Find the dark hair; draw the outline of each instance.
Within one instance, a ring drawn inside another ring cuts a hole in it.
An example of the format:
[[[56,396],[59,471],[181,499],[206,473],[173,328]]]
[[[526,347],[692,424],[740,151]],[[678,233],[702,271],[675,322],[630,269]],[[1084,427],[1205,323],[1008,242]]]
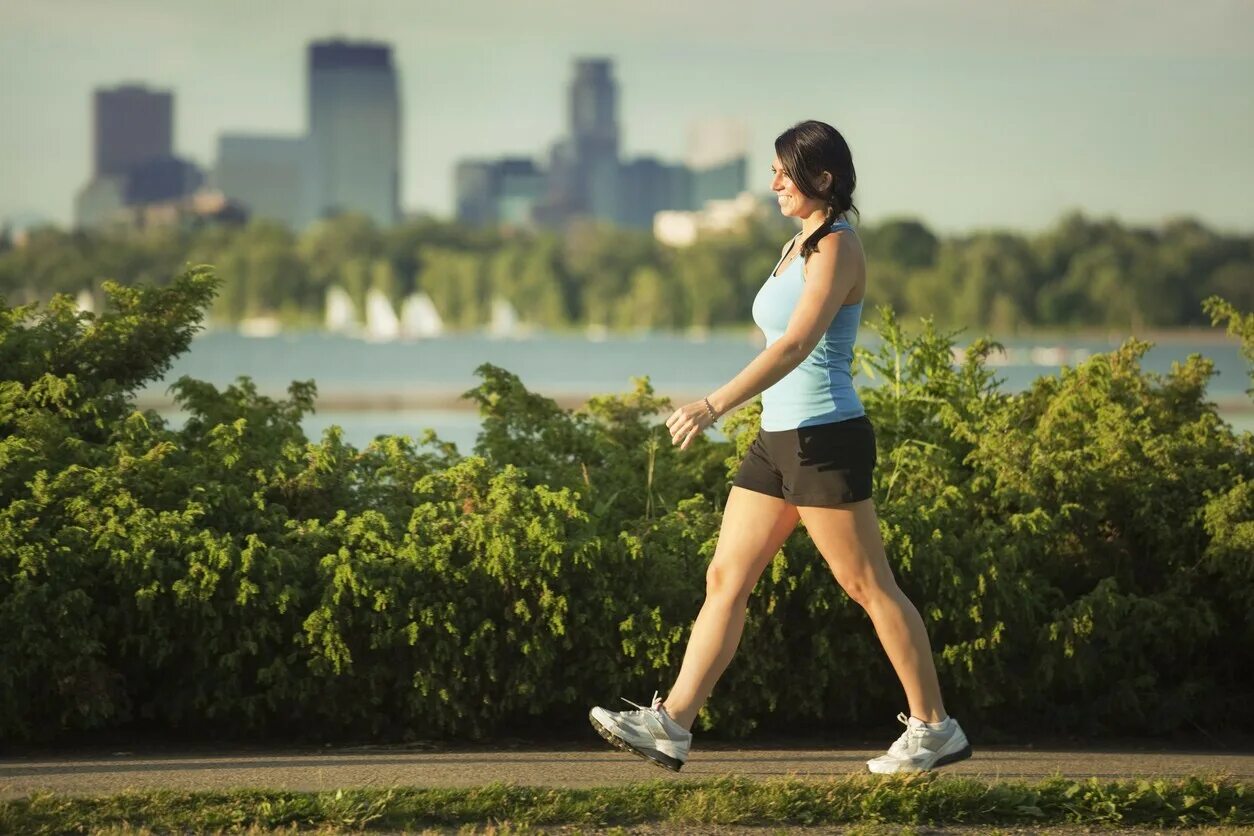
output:
[[[793,125],[775,139],[775,150],[787,174],[802,194],[812,199],[823,200],[827,205],[827,222],[807,238],[802,244],[800,254],[804,259],[816,250],[818,242],[837,215],[851,211],[860,215],[852,200],[852,194],[856,185],[856,176],[850,149],[844,138],[834,127],[818,120],[807,120]],[[832,183],[826,190],[820,189],[821,175],[825,170],[832,175]]]

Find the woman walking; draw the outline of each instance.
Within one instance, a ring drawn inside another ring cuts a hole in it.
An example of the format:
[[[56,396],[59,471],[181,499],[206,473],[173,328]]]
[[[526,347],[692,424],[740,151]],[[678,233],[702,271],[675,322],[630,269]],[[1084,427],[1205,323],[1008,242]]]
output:
[[[896,715],[907,728],[885,754],[866,762],[870,771],[880,773],[924,771],[971,756],[971,748],[957,720],[945,713],[926,628],[916,608],[899,589],[887,562],[870,491],[876,456],[874,431],[852,384],[851,362],[866,286],[865,254],[846,216],[854,207],[855,172],[848,144],[836,129],[820,121],[803,121],[776,138],[772,185],[782,214],[801,220],[801,231],[790,240],[753,301],[752,316],[766,336],[766,348],[732,380],[702,400],[678,407],[665,423],[681,450],[726,412],[762,393],[761,430],[744,458],[727,499],[716,549],[706,574],[706,598],[693,626],[678,677],[664,700],[655,695],[650,705],[620,712],[594,707],[588,716],[596,730],[612,744],[676,772],[686,763],[692,739],[691,725],[736,651],[743,630],[748,598],[760,575],[800,520],[845,592],[865,609],[905,691],[911,715]]]

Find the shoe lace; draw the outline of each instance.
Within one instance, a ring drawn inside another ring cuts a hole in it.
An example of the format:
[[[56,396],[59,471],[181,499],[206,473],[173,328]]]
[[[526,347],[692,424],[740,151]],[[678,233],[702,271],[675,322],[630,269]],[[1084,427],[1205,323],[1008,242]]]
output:
[[[639,714],[645,712],[656,712],[661,708],[662,700],[658,695],[658,691],[655,691],[649,706],[640,705],[624,697],[619,697],[625,702],[636,707],[636,711],[622,712],[625,714]]]
[[[909,717],[900,711],[897,715],[897,720],[905,725],[906,729],[890,748],[889,752],[900,752],[907,753],[915,751],[917,747],[917,741],[923,738],[926,733],[926,726],[912,727],[909,723]]]

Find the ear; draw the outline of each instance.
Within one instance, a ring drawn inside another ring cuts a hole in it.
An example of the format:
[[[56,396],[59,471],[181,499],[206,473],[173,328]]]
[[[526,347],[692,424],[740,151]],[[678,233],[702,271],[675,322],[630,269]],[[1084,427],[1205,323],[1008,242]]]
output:
[[[828,191],[832,186],[834,181],[830,172],[824,170],[821,177],[822,189],[824,191]]]

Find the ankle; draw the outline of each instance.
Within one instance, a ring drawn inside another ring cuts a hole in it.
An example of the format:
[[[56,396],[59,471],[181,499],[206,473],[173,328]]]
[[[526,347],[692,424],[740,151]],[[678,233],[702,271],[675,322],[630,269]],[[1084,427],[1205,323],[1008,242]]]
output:
[[[690,732],[692,723],[695,718],[686,716],[684,712],[672,712],[670,708],[664,703],[660,708],[678,725]]]

